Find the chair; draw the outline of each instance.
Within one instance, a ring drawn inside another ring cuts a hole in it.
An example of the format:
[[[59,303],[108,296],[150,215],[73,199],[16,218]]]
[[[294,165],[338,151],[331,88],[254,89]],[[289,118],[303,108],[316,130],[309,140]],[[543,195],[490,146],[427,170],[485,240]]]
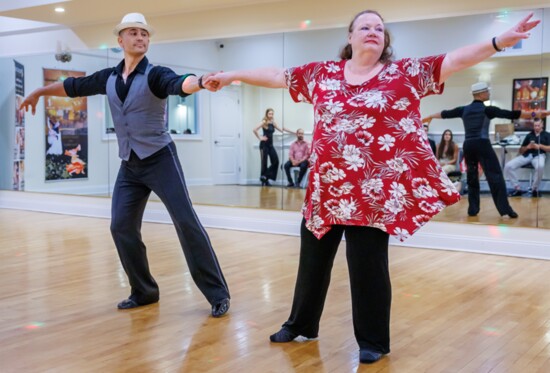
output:
[[[530,192],[532,191],[533,175],[535,171],[533,166],[532,163],[529,163],[522,166],[521,167],[521,168],[530,170],[529,175],[530,176],[529,178],[528,191]]]
[[[305,189],[307,186],[308,182],[309,168],[308,168],[299,186],[301,187],[299,188]],[[295,181],[298,179],[300,170],[300,167],[291,167],[290,170],[290,172],[292,176]]]

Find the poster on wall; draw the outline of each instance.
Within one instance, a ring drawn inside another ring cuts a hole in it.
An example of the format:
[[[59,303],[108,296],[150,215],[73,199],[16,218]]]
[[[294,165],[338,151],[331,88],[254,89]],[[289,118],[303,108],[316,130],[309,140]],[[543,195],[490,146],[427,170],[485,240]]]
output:
[[[15,123],[13,155],[12,188],[14,190],[24,190],[24,172],[25,144],[25,121],[24,112],[18,108],[24,99],[24,66],[19,62],[14,60],[15,68],[15,108],[14,125]]]
[[[547,106],[547,95],[548,77],[541,77],[537,78],[529,78],[513,79],[513,87],[512,104],[513,110],[522,110],[531,111],[546,110]],[[514,131],[532,131],[534,119],[522,119],[514,120]]]
[[[45,181],[62,181],[76,179],[86,179],[88,175],[88,142],[87,101],[86,97],[74,98],[50,96],[44,96],[45,110],[45,139],[46,143],[45,166]],[[63,81],[69,77],[81,77],[86,76],[84,72],[53,69],[44,69],[44,86],[54,83]]]

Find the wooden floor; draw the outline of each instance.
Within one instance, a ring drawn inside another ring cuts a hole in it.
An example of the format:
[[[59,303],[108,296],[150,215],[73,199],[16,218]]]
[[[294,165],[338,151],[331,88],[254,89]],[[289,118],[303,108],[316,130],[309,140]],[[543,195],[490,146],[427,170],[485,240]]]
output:
[[[299,211],[304,200],[305,190],[292,188],[284,188],[276,186],[268,187],[233,185],[213,185],[209,186],[189,186],[189,192],[194,203],[198,204],[271,209],[281,209],[291,211]],[[519,218],[515,219],[500,216],[489,193],[483,193],[481,197],[481,210],[477,217],[468,217],[467,212],[468,206],[467,195],[463,196],[460,202],[447,208],[435,217],[435,221],[447,222],[498,225],[506,225],[518,227],[538,227],[550,229],[550,195],[544,195],[540,198],[522,197],[509,198],[512,208],[519,214]]]
[[[143,237],[148,246],[150,265],[161,289],[161,303],[129,311],[118,311],[114,306],[130,292],[110,237],[109,220],[0,209],[0,284],[0,372],[380,372],[550,372],[550,261],[398,247],[390,247],[390,262],[393,291],[391,338],[392,353],[370,366],[358,364],[358,352],[352,329],[348,281],[344,250],[338,252],[318,341],[270,344],[267,336],[277,330],[289,314],[298,258],[298,238],[294,237],[208,229],[232,293],[232,306],[229,315],[218,320],[209,316],[210,307],[192,282],[172,225],[147,223],[143,224]]]

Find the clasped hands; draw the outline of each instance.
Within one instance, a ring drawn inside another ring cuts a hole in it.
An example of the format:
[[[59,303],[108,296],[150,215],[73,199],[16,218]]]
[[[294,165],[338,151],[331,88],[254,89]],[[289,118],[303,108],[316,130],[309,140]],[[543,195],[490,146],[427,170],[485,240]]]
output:
[[[230,75],[221,71],[214,73],[209,73],[204,75],[202,83],[205,88],[211,92],[215,92],[232,83],[233,80],[228,76]]]

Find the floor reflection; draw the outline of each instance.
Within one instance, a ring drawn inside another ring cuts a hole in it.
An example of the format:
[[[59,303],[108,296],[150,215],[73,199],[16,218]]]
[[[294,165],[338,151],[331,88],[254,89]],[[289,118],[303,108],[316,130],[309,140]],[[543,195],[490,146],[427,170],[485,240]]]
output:
[[[189,192],[194,204],[270,209],[293,211],[300,211],[305,193],[304,189],[273,186],[268,187],[235,185],[214,185],[210,186],[188,186]],[[481,210],[477,217],[468,217],[467,212],[467,196],[463,196],[460,202],[447,208],[437,215],[433,220],[442,222],[471,223],[497,225],[503,224],[518,227],[535,227],[550,228],[550,195],[544,195],[540,198],[522,197],[509,198],[512,208],[519,214],[519,218],[515,219],[500,216],[495,207],[491,195],[487,193],[481,195]]]

